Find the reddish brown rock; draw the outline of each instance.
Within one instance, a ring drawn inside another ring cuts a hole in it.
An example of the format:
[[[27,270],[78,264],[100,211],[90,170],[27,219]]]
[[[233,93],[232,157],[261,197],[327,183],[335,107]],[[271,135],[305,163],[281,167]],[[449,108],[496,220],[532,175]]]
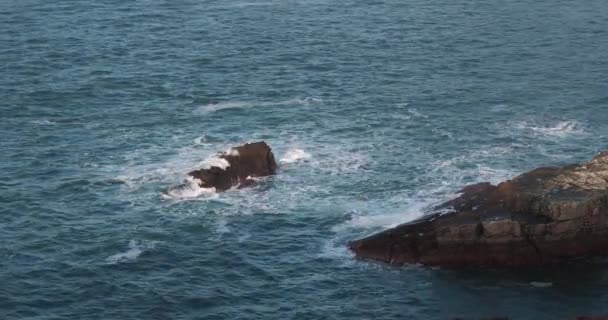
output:
[[[608,251],[608,152],[604,152],[585,164],[536,169],[494,186],[486,182],[465,187],[461,196],[438,206],[422,218],[350,243],[349,247],[358,257],[382,261],[393,264],[418,263],[429,265],[456,266],[482,265],[507,266],[553,263],[572,258],[607,255]]]
[[[230,149],[229,151],[218,154],[210,163],[208,167],[190,172],[189,175],[194,178],[201,188],[214,188],[218,191],[224,191],[234,186],[239,186],[241,187],[250,185],[254,182],[253,178],[267,176],[275,174],[276,170],[276,164],[273,152],[269,146],[264,142],[258,142],[247,144]]]

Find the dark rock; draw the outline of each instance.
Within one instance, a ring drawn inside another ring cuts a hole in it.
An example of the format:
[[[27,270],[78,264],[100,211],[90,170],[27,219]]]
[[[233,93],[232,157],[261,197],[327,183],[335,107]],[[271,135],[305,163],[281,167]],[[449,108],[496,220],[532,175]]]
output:
[[[488,183],[481,183],[465,187],[459,197],[441,204],[419,219],[350,243],[349,247],[358,257],[382,261],[393,264],[418,263],[429,265],[456,266],[486,265],[501,266],[530,265],[553,263],[572,258],[607,255],[608,251],[608,151],[583,164],[560,167],[538,168],[495,186]]]
[[[244,187],[254,183],[256,177],[261,177],[275,174],[276,170],[276,164],[274,156],[270,147],[264,142],[257,142],[247,144],[233,148],[226,152],[218,154],[209,165],[208,168],[193,171],[188,173],[201,188],[214,188],[218,191],[224,191],[234,186]]]

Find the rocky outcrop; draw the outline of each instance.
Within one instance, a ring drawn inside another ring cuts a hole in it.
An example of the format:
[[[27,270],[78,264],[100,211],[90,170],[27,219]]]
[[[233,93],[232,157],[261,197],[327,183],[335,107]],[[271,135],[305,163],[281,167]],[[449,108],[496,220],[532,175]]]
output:
[[[273,152],[269,146],[264,142],[258,142],[247,144],[233,148],[226,152],[221,153],[212,158],[207,167],[202,169],[193,171],[188,173],[201,188],[214,188],[218,191],[224,191],[235,186],[243,187],[253,184],[256,177],[261,177],[275,174],[276,170],[276,164]]]
[[[418,263],[429,265],[454,266],[486,265],[501,266],[533,265],[558,262],[567,259],[608,254],[608,151],[583,164],[560,167],[548,167],[536,169],[494,186],[488,183],[481,183],[465,187],[459,197],[437,206],[422,218],[350,243],[349,247],[358,257],[382,261],[393,264]]]

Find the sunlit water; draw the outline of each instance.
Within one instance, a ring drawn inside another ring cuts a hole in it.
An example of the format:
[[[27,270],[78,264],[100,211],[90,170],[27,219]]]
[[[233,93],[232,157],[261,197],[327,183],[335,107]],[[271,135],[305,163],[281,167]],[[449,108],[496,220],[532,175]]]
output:
[[[345,248],[345,242],[420,216],[428,206],[452,197],[464,184],[481,181],[498,182],[533,167],[581,161],[608,147],[608,6],[605,1],[526,0],[298,1],[5,1],[0,4],[0,211],[0,316],[4,319],[442,319],[460,316],[509,315],[517,319],[550,319],[608,311],[608,265],[581,263],[544,270],[445,270],[417,266],[393,267],[356,260]],[[276,176],[261,180],[256,187],[219,194],[193,186],[182,193],[166,194],[168,188],[183,182],[187,171],[203,166],[215,153],[244,142],[265,140],[273,147],[280,169]]]

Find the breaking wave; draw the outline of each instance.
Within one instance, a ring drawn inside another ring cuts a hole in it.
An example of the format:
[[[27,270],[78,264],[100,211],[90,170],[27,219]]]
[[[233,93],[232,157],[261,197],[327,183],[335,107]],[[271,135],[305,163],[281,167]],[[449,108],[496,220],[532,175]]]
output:
[[[308,153],[301,149],[289,149],[285,154],[279,161],[279,162],[283,164],[287,164],[296,162],[301,161],[306,161],[310,159],[311,159],[311,154]]]
[[[45,126],[54,125],[57,123],[52,121],[51,121],[47,119],[38,119],[40,120],[35,120],[31,121],[33,124]]]
[[[196,179],[192,177],[187,177],[183,184],[170,188],[167,192],[162,194],[164,198],[169,199],[189,199],[198,198],[204,196],[207,198],[212,198],[217,197],[216,188],[203,188],[199,186],[200,180]]]
[[[524,122],[517,123],[515,127],[520,130],[529,131],[535,134],[547,137],[552,137],[563,138],[572,135],[580,134],[584,133],[582,126],[578,122],[572,121],[561,121],[552,125],[546,125],[532,124],[528,122],[524,121]]]

